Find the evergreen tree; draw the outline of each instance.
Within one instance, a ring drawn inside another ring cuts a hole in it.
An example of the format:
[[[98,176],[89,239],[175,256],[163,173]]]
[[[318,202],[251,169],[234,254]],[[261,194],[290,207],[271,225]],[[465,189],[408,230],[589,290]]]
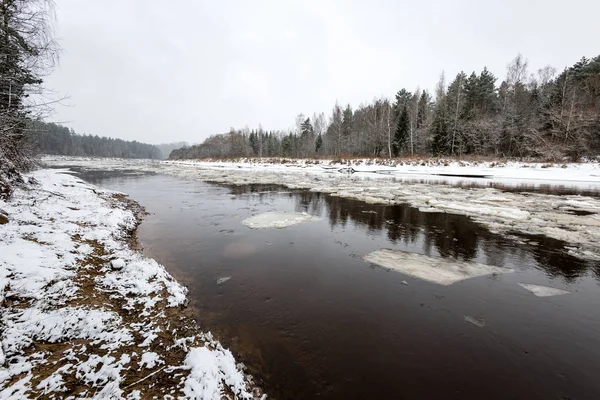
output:
[[[405,103],[400,114],[397,125],[395,133],[393,147],[395,156],[399,156],[404,149],[410,132],[410,118],[408,112],[408,105],[409,104]]]
[[[435,109],[432,125],[432,153],[437,156],[447,154],[450,152],[450,137],[445,110],[441,109],[441,106]]]
[[[424,90],[419,98],[417,115],[416,128],[418,129],[424,126],[425,122],[428,117],[431,99],[430,95]]]
[[[313,128],[309,117],[301,124],[301,134],[303,137],[307,137],[311,135],[313,131]]]
[[[345,137],[349,137],[351,133],[352,129],[353,110],[352,109],[350,105],[348,104],[346,108],[345,108],[343,112],[342,123],[342,133]]]
[[[249,143],[251,148],[254,155],[258,155],[259,151],[259,146],[257,134],[253,131],[251,131],[249,137]]]
[[[478,102],[477,107],[480,115],[487,116],[491,115],[497,111],[498,107],[498,99],[497,90],[495,86],[495,83],[497,79],[485,66],[483,70],[480,74],[478,80]]]
[[[446,106],[448,113],[449,120],[446,125],[450,128],[450,136],[449,140],[450,144],[450,153],[454,155],[461,146],[461,132],[462,124],[460,120],[463,113],[465,102],[465,84],[467,80],[466,74],[463,72],[459,72],[448,88],[446,96]]]
[[[464,106],[462,112],[461,118],[465,120],[470,120],[476,118],[478,112],[477,108],[481,100],[480,87],[480,81],[478,76],[473,71],[467,79],[464,86]]]
[[[319,153],[321,149],[323,144],[323,140],[322,135],[323,134],[319,133],[316,139],[315,144],[315,153]]]
[[[412,93],[403,88],[403,89],[399,90],[395,96],[395,110],[397,115],[399,116],[402,111],[403,107],[408,104],[411,99],[412,95]]]

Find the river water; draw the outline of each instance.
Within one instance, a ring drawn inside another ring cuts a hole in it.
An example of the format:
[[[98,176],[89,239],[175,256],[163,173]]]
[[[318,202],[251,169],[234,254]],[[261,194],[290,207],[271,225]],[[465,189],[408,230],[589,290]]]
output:
[[[567,254],[561,242],[547,238],[515,236],[509,238],[494,234],[464,216],[438,213],[422,213],[412,207],[374,205],[307,191],[292,191],[276,186],[227,186],[180,179],[163,175],[134,175],[106,172],[87,172],[81,177],[102,187],[126,192],[150,213],[137,232],[145,253],[159,261],[190,290],[189,296],[197,321],[234,352],[270,395],[270,399],[370,399],[375,398],[420,399],[600,399],[600,263],[581,260]],[[516,273],[470,279],[447,286],[422,281],[366,263],[361,256],[382,247],[512,268]],[[240,221],[259,212],[274,211],[303,211],[320,216],[321,220],[283,229],[251,230]],[[569,290],[570,294],[541,298],[523,289],[518,283],[531,283]]]

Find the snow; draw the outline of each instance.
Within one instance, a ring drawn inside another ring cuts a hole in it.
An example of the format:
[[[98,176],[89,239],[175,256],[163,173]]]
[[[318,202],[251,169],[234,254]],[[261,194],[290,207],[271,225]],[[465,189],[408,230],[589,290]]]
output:
[[[570,253],[581,258],[595,260],[600,259],[600,198],[582,195],[553,195],[530,191],[547,188],[583,190],[600,193],[600,163],[549,164],[512,162],[485,162],[475,163],[439,160],[418,160],[408,163],[401,163],[395,160],[374,160],[368,159],[344,160],[340,163],[329,160],[316,160],[248,159],[237,162],[214,161],[156,161],[78,158],[53,156],[43,159],[47,163],[60,166],[77,165],[87,169],[106,169],[161,173],[192,180],[199,180],[237,185],[254,184],[277,184],[292,189],[303,189],[378,204],[407,204],[424,212],[451,213],[465,215],[501,234],[521,233],[531,235],[543,235],[566,242],[570,247]],[[350,166],[357,172],[353,174],[339,173],[338,170]],[[504,191],[492,185],[516,189],[516,191]],[[489,178],[472,178],[483,174]],[[582,211],[591,215],[576,215]]]
[[[125,261],[121,259],[115,259],[117,260],[112,260],[111,263],[112,268],[118,270],[122,270],[125,266]]]
[[[453,260],[445,258],[433,257],[420,254],[402,251],[386,249],[382,249],[369,253],[363,257],[365,261],[417,278],[442,285],[450,285],[463,280],[488,275],[514,272],[512,269],[469,262]]]
[[[151,380],[146,386],[129,389],[123,384],[128,373],[139,368],[154,374],[161,368],[179,369],[186,373],[180,383],[170,389],[181,398],[187,390],[189,398],[220,398],[230,389],[241,398],[251,398],[252,388],[231,354],[207,333],[182,338],[169,336],[163,324],[167,324],[165,309],[181,307],[186,303],[187,290],[173,279],[163,266],[133,250],[127,244],[128,233],[135,229],[138,221],[132,211],[114,197],[117,193],[98,189],[61,170],[39,170],[28,175],[39,183],[17,188],[11,201],[0,201],[0,206],[9,222],[0,226],[0,323],[0,399],[35,398],[62,398],[68,382],[89,388],[77,394],[77,398],[112,399],[145,398],[144,390],[151,388]],[[170,343],[182,348],[189,357],[182,357],[179,365],[168,365],[158,349],[167,349]],[[209,391],[193,391],[200,385],[210,387]],[[212,397],[193,397],[206,394]]]
[[[142,354],[141,360],[139,363],[140,369],[145,368],[143,367],[150,369],[154,368],[156,364],[163,363],[160,359],[160,357],[157,353],[153,352],[146,352]]]
[[[189,398],[198,399],[218,399],[222,395],[218,383],[224,381],[228,385],[237,396],[247,397],[244,393],[244,382],[241,376],[234,373],[238,369],[234,359],[230,351],[219,346],[211,350],[206,347],[194,348],[188,353],[185,362],[185,366],[191,370],[188,378],[185,383],[184,392]]]
[[[541,297],[547,297],[559,295],[569,294],[571,292],[556,288],[533,284],[519,283],[517,284],[530,292],[536,296]]]
[[[243,224],[248,227],[253,229],[276,228],[281,229],[311,221],[319,220],[320,218],[306,213],[290,212],[269,212],[253,216],[242,221]]]

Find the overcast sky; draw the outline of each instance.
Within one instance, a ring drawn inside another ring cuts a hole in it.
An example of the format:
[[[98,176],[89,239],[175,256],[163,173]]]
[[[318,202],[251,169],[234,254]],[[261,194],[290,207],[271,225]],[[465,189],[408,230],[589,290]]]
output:
[[[301,1],[105,0],[56,0],[57,35],[62,51],[59,67],[47,80],[47,86],[70,98],[57,108],[51,120],[72,127],[78,132],[156,143],[179,141],[198,142],[212,134],[261,123],[265,129],[283,129],[293,126],[296,114],[322,111],[329,115],[335,102],[355,106],[381,96],[392,97],[400,88],[433,90],[441,72],[451,79],[459,71],[480,71],[485,65],[501,80],[508,62],[520,52],[528,59],[531,73],[549,63],[559,70],[585,56],[592,57],[600,54],[600,1],[564,0],[455,1],[439,0],[422,1],[378,0]]]

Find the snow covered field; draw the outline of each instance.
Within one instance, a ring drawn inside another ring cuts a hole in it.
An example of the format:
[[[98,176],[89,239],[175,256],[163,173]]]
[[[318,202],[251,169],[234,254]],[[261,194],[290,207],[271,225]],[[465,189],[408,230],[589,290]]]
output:
[[[329,161],[296,160],[294,164],[253,161],[241,162],[163,161],[100,159],[48,156],[42,161],[55,166],[75,165],[88,169],[111,169],[137,173],[145,171],[168,174],[182,178],[240,185],[245,184],[277,184],[293,189],[304,189],[364,201],[369,203],[394,204],[406,203],[425,212],[465,214],[495,232],[506,234],[542,235],[566,242],[572,255],[591,260],[600,260],[600,198],[580,195],[553,195],[536,192],[505,191],[486,186],[497,184],[513,187],[539,188],[544,186],[600,192],[600,163],[567,164],[485,163],[426,161],[400,165],[380,165],[371,160],[355,160],[340,165]],[[529,240],[522,236],[519,240]],[[348,173],[351,167],[354,173]]]
[[[0,399],[40,398],[97,399],[188,398],[193,399],[260,398],[260,393],[231,354],[207,333],[200,332],[185,312],[186,290],[169,275],[162,266],[131,248],[132,238],[138,219],[132,210],[137,206],[122,194],[98,189],[61,170],[40,170],[28,175],[30,184],[16,190],[13,199],[0,205],[4,218],[0,219],[0,319]]]

